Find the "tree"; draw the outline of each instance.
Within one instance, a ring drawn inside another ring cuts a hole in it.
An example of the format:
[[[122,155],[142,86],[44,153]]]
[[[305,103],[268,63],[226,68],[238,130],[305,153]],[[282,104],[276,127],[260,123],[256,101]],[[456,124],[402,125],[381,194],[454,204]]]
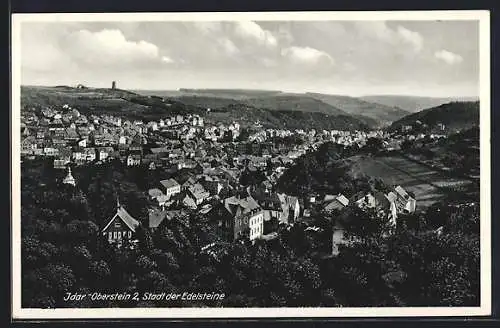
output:
[[[142,255],[137,258],[136,262],[136,266],[139,274],[149,272],[154,269],[156,269],[157,265],[155,262],[148,257],[144,255]]]
[[[23,264],[28,268],[38,268],[48,264],[57,258],[59,251],[56,246],[51,243],[47,242],[40,242],[39,240],[32,237],[22,237],[21,251],[23,259]]]
[[[153,238],[149,230],[150,229],[144,228],[142,224],[140,224],[136,229],[136,230],[135,234],[139,242],[139,245],[140,249],[144,254],[149,255],[154,248],[154,243]]]
[[[98,260],[100,261],[94,261],[90,263],[90,267],[89,270],[93,276],[95,280],[95,281],[100,282],[106,281],[111,275],[111,272],[108,264],[103,260]],[[101,287],[103,285],[101,282]]]
[[[402,151],[406,151],[405,152],[410,150],[414,147],[414,143],[410,140],[408,139],[404,139],[401,144],[400,146]]]
[[[66,292],[70,291],[71,287],[75,284],[76,280],[73,272],[69,266],[62,264],[51,264],[42,269],[42,273],[48,281],[49,285],[53,295],[59,298]]]
[[[381,138],[371,137],[367,140],[365,147],[364,145],[364,148],[368,151],[374,153],[376,153],[383,149],[383,142]]]
[[[66,225],[64,229],[68,239],[67,240],[73,243],[94,244],[96,240],[97,235],[99,231],[99,229],[96,224],[91,221],[84,221],[74,220]]]

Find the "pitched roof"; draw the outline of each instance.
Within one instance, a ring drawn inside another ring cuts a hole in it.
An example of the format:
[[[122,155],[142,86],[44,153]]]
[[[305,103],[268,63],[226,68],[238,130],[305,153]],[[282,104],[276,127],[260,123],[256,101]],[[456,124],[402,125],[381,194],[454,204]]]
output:
[[[238,198],[234,196],[224,200],[224,206],[232,216],[240,216],[251,212],[251,211],[260,209],[260,207],[254,199],[250,196],[243,198]]]
[[[157,228],[163,221],[167,216],[167,212],[163,210],[159,209],[150,209],[149,212],[149,227],[152,228]]]
[[[179,184],[176,180],[172,179],[167,179],[165,180],[161,180],[160,183],[163,186],[168,189],[168,188],[172,188],[178,186],[179,186]]]
[[[153,154],[164,153],[165,153],[169,152],[169,148],[167,147],[160,147],[158,148],[151,148],[150,150]]]
[[[336,199],[336,196],[335,195],[327,194],[324,197],[324,201],[326,202],[331,201]]]
[[[197,183],[187,189],[189,190],[189,191],[192,195],[194,197],[197,199],[201,199],[205,198],[209,196],[209,192],[206,191],[201,184]]]
[[[113,147],[108,146],[106,147],[99,147],[98,150],[101,151],[108,152],[110,153],[114,151]]]
[[[169,196],[162,194],[163,195],[158,195],[160,196],[156,197],[156,199],[159,203],[163,203],[169,200],[170,198]]]
[[[109,225],[113,222],[116,217],[120,218],[134,233],[139,223],[139,222],[132,217],[121,205],[117,210],[116,214],[115,214],[105,227],[101,230],[103,231],[107,229]]]
[[[336,198],[342,205],[347,206],[349,204],[349,200],[343,195],[341,194]]]
[[[399,186],[395,187],[395,189],[396,193],[405,199],[408,199],[410,197],[408,193],[400,186]]]
[[[390,201],[388,202],[393,202],[397,199],[397,195],[393,192],[392,191],[390,192],[386,195],[386,198]]]
[[[153,188],[148,190],[148,193],[150,197],[157,197],[163,195],[163,193],[160,189],[156,188]]]
[[[77,129],[67,128],[66,131],[67,137],[72,138],[79,138],[79,136],[76,130]]]
[[[194,177],[190,176],[182,185],[184,186],[188,186],[193,185],[196,183],[196,179]]]

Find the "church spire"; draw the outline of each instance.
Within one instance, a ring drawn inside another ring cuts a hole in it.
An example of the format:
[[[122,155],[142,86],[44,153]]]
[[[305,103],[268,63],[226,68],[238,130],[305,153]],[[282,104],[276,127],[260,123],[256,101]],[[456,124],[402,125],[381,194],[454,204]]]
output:
[[[67,174],[63,181],[63,184],[69,184],[73,186],[77,185],[76,184],[76,182],[74,178],[71,173],[71,169],[69,165],[67,168]]]

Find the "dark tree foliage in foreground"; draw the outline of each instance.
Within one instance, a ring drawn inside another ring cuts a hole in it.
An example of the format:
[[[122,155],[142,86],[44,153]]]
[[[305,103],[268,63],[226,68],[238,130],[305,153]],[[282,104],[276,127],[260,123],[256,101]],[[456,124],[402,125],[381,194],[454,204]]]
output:
[[[403,306],[436,305],[474,306],[479,303],[479,213],[477,209],[440,205],[421,217],[407,217],[408,223],[418,220],[419,224],[402,224],[391,234],[387,234],[385,221],[377,218],[375,213],[364,212],[353,208],[344,213],[315,213],[311,220],[317,230],[309,230],[307,224],[297,223],[293,226],[279,225],[277,238],[271,241],[258,241],[254,244],[237,242],[232,244],[219,242],[211,254],[200,249],[218,237],[203,215],[191,213],[184,220],[172,219],[153,233],[146,226],[147,201],[129,173],[113,166],[81,167],[74,170],[77,188],[62,188],[57,182],[65,173],[52,173],[55,179],[51,182],[43,170],[51,170],[41,163],[25,163],[22,172],[22,213],[21,217],[22,307],[46,308],[63,307],[127,307],[210,306],[259,307],[282,306],[294,307],[341,306]],[[210,292],[225,293],[224,300],[186,301],[109,301],[63,301],[66,292],[81,293],[99,293],[193,292],[197,293]],[[143,224],[137,230],[138,247],[132,249],[126,245],[120,248],[110,245],[100,237],[100,231],[114,212],[117,198]],[[336,257],[331,256],[332,231],[338,222],[343,224],[349,241]],[[446,214],[441,218],[442,234],[435,232],[431,223],[438,209]],[[318,164],[326,164],[328,157],[318,157]]]

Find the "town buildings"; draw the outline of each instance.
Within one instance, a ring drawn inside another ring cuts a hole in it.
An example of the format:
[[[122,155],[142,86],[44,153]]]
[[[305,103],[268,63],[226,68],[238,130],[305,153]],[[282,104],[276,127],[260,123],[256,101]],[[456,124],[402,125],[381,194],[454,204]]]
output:
[[[252,126],[248,140],[238,140],[243,127],[237,121],[226,124],[208,121],[201,116],[192,114],[167,116],[158,120],[132,120],[122,116],[87,114],[65,104],[59,108],[47,107],[28,113],[23,117],[21,151],[23,158],[45,158],[53,160],[53,168],[63,169],[69,166],[96,165],[111,162],[133,170],[145,170],[163,172],[166,177],[150,183],[144,191],[149,201],[149,228],[154,230],[172,218],[187,212],[195,212],[211,218],[223,238],[230,241],[242,239],[253,241],[259,238],[265,239],[276,231],[278,224],[292,225],[311,214],[311,209],[303,207],[304,200],[314,195],[303,195],[299,197],[276,192],[276,185],[283,173],[303,155],[315,150],[324,142],[331,142],[344,147],[362,147],[370,137],[381,138],[387,142],[387,147],[398,146],[402,139],[389,138],[381,131],[363,131],[267,129],[258,124]],[[341,211],[353,204],[365,209],[372,208],[382,212],[396,222],[398,214],[415,212],[417,201],[402,188],[398,186],[386,194],[380,192],[349,197],[343,194],[327,195],[314,203],[327,212]],[[102,232],[110,242],[133,238],[139,221],[129,215],[123,206],[117,206],[117,212]],[[264,180],[250,190],[241,191],[241,179],[262,173]],[[76,185],[69,168],[64,184]],[[286,138],[299,138],[301,143],[288,142]]]

